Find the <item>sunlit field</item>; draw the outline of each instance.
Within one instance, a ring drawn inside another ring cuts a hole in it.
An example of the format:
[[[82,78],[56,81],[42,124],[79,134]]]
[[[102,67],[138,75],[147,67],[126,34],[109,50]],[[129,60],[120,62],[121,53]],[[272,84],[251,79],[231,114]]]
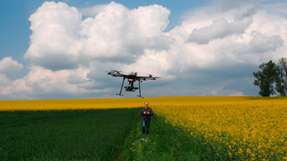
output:
[[[197,100],[193,100],[185,105],[177,105],[177,100],[174,98],[174,104],[158,106],[154,108],[157,113],[167,118],[172,123],[177,126],[181,126],[187,129],[191,134],[196,133],[202,135],[204,138],[204,142],[209,143],[209,142],[223,144],[227,148],[228,158],[238,160],[287,160],[287,99],[274,99],[239,98],[222,98],[201,98]]]
[[[157,115],[164,118],[175,127],[183,128],[190,136],[202,136],[202,146],[206,145],[211,146],[215,149],[220,146],[224,152],[229,160],[287,160],[287,99],[283,98],[270,98],[248,97],[165,97],[143,98],[122,98],[100,99],[78,99],[56,100],[42,100],[20,101],[0,101],[0,111],[35,110],[58,110],[95,109],[130,108],[141,107],[144,101],[148,101]],[[213,150],[212,153],[218,152],[218,150]],[[223,154],[220,151],[219,155]]]

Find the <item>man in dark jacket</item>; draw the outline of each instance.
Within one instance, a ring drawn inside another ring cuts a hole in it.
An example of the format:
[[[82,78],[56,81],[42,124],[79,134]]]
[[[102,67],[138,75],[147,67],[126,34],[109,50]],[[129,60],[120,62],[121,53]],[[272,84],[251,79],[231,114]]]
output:
[[[142,124],[142,133],[144,134],[148,134],[149,132],[149,128],[151,120],[152,115],[153,117],[153,112],[151,108],[148,106],[148,102],[145,102],[144,104],[144,108],[145,109],[141,110]]]

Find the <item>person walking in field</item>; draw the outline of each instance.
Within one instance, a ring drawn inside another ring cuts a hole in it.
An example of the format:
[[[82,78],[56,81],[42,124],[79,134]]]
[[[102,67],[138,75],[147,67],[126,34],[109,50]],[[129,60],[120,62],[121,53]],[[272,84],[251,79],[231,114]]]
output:
[[[148,102],[145,102],[144,104],[144,108],[145,109],[141,110],[142,124],[142,133],[145,134],[149,134],[149,128],[151,120],[152,115],[153,117],[153,112],[151,108],[148,106]]]

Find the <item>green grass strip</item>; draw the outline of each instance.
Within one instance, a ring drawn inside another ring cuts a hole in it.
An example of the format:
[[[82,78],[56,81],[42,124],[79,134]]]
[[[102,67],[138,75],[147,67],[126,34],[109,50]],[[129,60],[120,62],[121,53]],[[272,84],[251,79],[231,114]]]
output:
[[[200,161],[204,160],[209,161],[223,160],[227,160],[227,155],[225,147],[220,145],[221,144],[213,143],[205,144],[201,136],[194,134],[192,135],[183,129],[181,128],[172,126],[168,121],[161,117],[155,116],[151,123],[151,130],[149,135],[145,135],[141,133],[141,127],[139,118],[138,123],[133,130],[126,141],[123,151],[120,156],[120,161]]]

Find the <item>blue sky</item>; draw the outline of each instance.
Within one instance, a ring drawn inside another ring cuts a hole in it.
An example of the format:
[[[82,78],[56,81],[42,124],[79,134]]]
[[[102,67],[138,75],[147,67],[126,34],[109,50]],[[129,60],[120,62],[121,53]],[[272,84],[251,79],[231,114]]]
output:
[[[43,0],[4,0],[0,2],[0,17],[1,21],[0,40],[0,58],[7,56],[11,56],[16,59],[21,60],[25,52],[28,47],[29,41],[29,36],[31,32],[29,28],[29,18],[32,13],[45,1]],[[134,8],[139,6],[155,4],[160,4],[168,8],[173,12],[170,16],[170,26],[172,26],[179,22],[181,15],[193,8],[206,4],[206,0],[183,0],[179,1],[159,0],[156,1],[152,0],[118,0],[117,2],[125,5],[130,8]],[[88,7],[93,5],[110,3],[112,1],[106,0],[63,0],[71,5],[76,6],[81,8]]]
[[[147,1],[131,0],[110,1],[106,0],[70,0],[54,1],[32,0],[5,0],[0,2],[0,99],[68,98],[73,97],[112,97],[118,91],[120,80],[107,77],[107,71],[117,69],[127,73],[136,71],[142,75],[151,74],[162,77],[159,81],[143,83],[145,96],[173,95],[258,95],[258,89],[254,87],[252,74],[262,62],[270,60],[276,61],[280,58],[287,57],[287,26],[287,2],[282,0],[273,1],[269,0],[187,0],[175,1],[151,0]]]

